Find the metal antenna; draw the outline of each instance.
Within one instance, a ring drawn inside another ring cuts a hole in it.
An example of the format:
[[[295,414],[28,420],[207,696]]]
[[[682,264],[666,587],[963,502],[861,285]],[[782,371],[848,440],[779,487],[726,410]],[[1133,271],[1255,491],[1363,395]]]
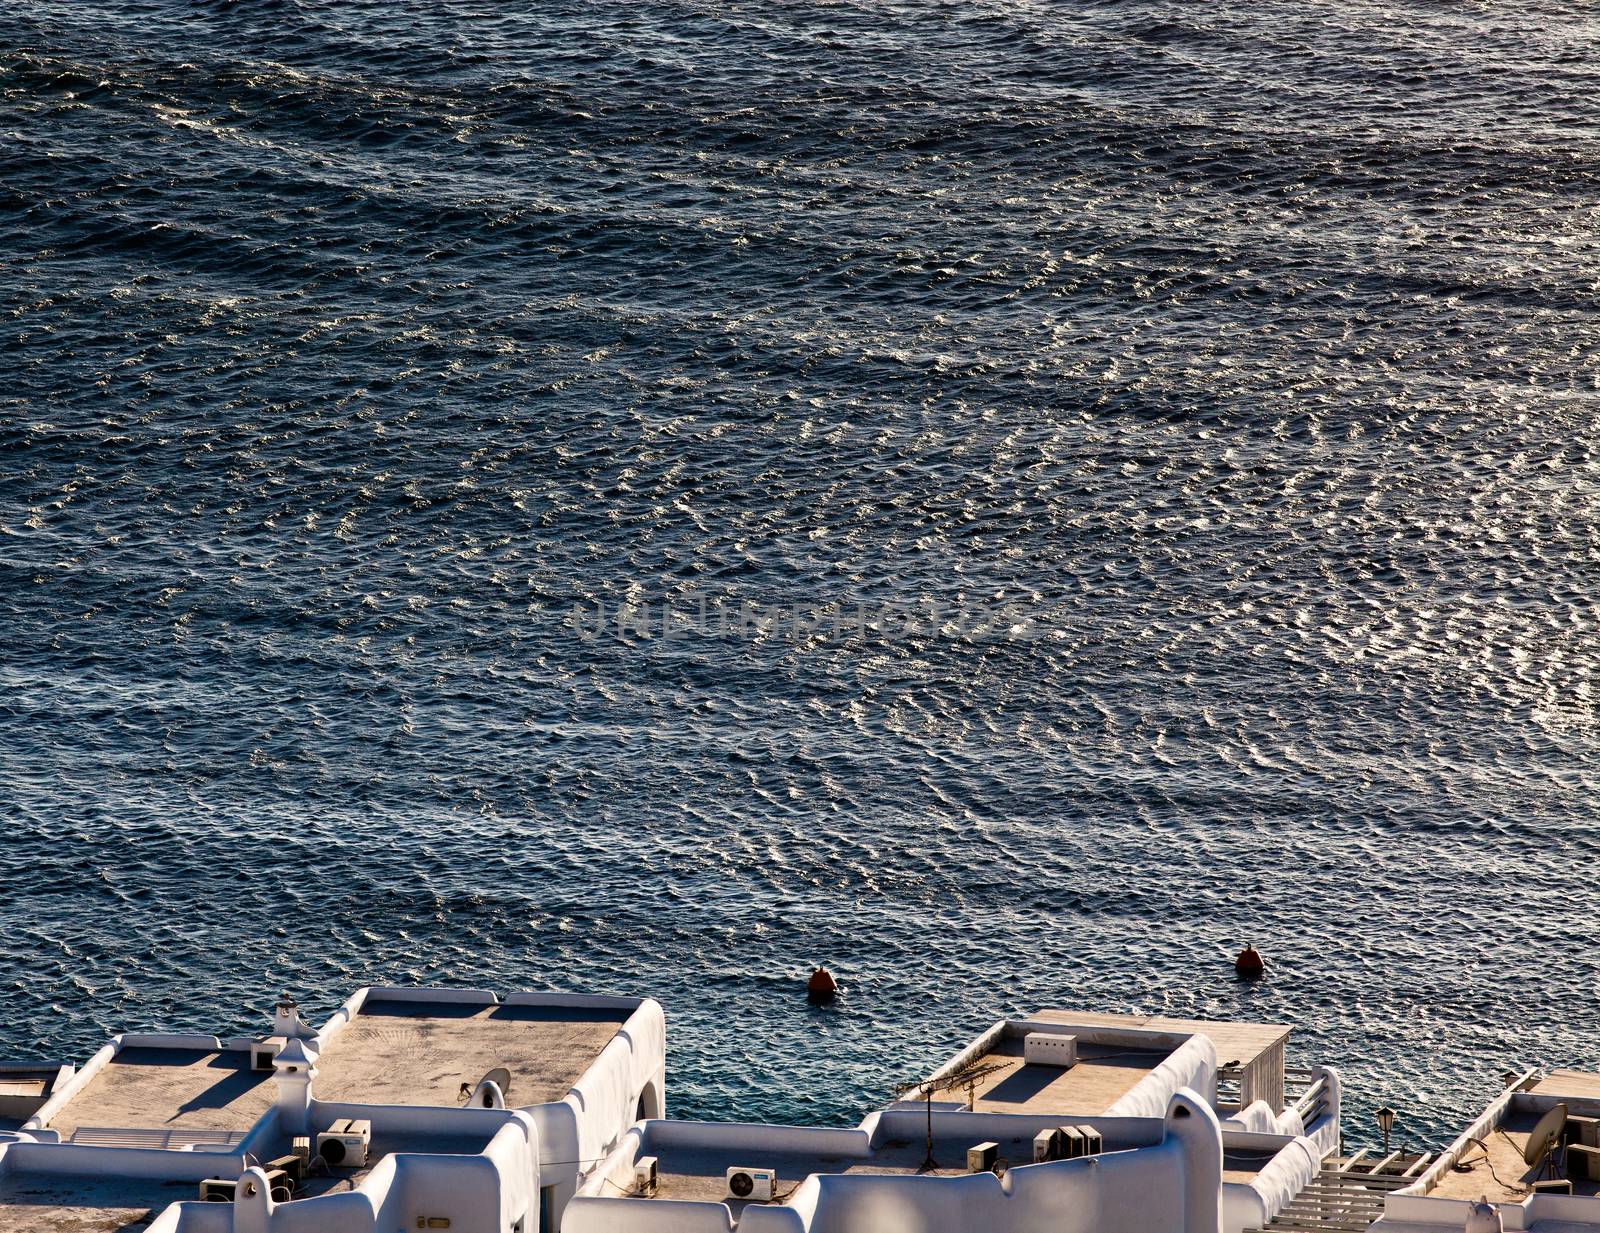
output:
[[[985,1063],[979,1058],[936,1078],[900,1084],[894,1090],[898,1096],[919,1092],[926,1104],[926,1155],[918,1173],[931,1173],[939,1167],[934,1157],[933,1144],[932,1101],[936,1092],[966,1088],[969,1111],[974,1107],[976,1089],[979,1081],[989,1076],[1010,1069],[1008,1063]]]

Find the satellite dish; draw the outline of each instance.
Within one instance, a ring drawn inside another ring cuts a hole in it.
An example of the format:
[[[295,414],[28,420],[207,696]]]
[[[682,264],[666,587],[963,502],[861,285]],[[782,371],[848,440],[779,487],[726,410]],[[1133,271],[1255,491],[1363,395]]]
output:
[[[1503,1222],[1497,1210],[1486,1200],[1473,1204],[1463,1233],[1504,1233]]]
[[[498,1067],[492,1069],[485,1074],[477,1086],[476,1091],[482,1091],[485,1084],[493,1083],[498,1089],[502,1099],[509,1099],[511,1076],[508,1069],[504,1067]],[[484,1099],[487,1106],[488,1098],[486,1093]]]
[[[1531,1166],[1541,1164],[1559,1141],[1567,1120],[1568,1112],[1566,1103],[1558,1103],[1542,1116],[1530,1134],[1523,1152],[1524,1162]]]

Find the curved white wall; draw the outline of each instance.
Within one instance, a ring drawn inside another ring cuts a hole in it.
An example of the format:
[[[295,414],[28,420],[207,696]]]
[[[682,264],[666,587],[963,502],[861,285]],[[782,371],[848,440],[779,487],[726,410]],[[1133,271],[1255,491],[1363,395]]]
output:
[[[1048,1233],[1222,1233],[1221,1130],[1213,1112],[1199,1094],[1185,1090],[1172,1096],[1163,1119],[1146,1122],[1094,1119],[1128,1139],[1144,1139],[1145,1145],[1080,1159],[1014,1166],[1002,1178],[990,1173],[932,1177],[909,1174],[825,1173],[805,1179],[783,1206],[747,1205],[738,1222],[739,1233]],[[610,1197],[614,1190],[630,1187],[632,1161],[639,1152],[747,1149],[837,1156],[840,1160],[871,1159],[870,1138],[894,1137],[914,1120],[906,1110],[904,1128],[886,1124],[889,1112],[868,1120],[874,1132],[663,1122],[635,1129],[567,1207],[562,1233],[728,1233],[729,1209],[720,1203]],[[958,1124],[971,1136],[986,1124],[995,1130],[996,1114],[936,1113],[936,1134]],[[998,1119],[1014,1125],[1027,1120],[1002,1114]]]
[[[1275,1134],[1261,1134],[1231,1130],[1223,1124],[1224,1148],[1274,1152],[1272,1157],[1250,1182],[1227,1182],[1223,1184],[1224,1228],[1229,1233],[1261,1228],[1288,1205],[1317,1175],[1321,1167],[1322,1153],[1317,1142],[1303,1136],[1292,1137]]]
[[[1187,1038],[1132,1088],[1105,1111],[1107,1116],[1139,1117],[1166,1117],[1169,1103],[1178,1092],[1186,1090],[1196,1095],[1209,1106],[1215,1105],[1217,1061],[1215,1046],[1208,1036],[1196,1035]]]

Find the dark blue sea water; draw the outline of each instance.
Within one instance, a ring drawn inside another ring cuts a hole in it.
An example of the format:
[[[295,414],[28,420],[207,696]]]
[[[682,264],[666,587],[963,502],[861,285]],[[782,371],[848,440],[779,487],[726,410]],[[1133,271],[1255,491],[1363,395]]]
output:
[[[649,992],[668,1007],[673,1113],[849,1122],[999,1015],[1046,1005],[1260,1017],[1297,1025],[1296,1055],[1345,1066],[1357,1142],[1376,1103],[1397,1105],[1408,1136],[1445,1136],[1511,1065],[1600,1064],[1595,1025],[1600,517],[1600,76],[1593,11],[1576,3],[821,2],[191,3],[36,0],[0,12],[0,1052],[81,1058],[118,1028],[244,1029],[287,987],[319,1014],[369,980]],[[799,988],[811,960],[829,961],[848,988],[835,1010],[808,1010]],[[1274,963],[1260,985],[1235,983],[1228,956],[1249,939]]]

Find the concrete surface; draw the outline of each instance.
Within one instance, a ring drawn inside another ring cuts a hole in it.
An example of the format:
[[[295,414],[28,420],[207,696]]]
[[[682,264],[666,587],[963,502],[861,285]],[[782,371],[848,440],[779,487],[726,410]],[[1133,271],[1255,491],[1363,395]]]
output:
[[[514,1108],[560,1100],[615,1034],[628,1012],[565,1007],[480,1005],[384,1000],[370,1003],[330,1041],[318,1062],[313,1097],[324,1102],[459,1106],[461,1083],[475,1085],[489,1070],[503,1065],[513,1076],[506,1104]]]
[[[79,1127],[133,1128],[174,1127],[247,1131],[277,1098],[273,1073],[249,1070],[249,1053],[170,1048],[127,1048],[119,1052],[97,1075],[51,1119],[48,1126],[66,1137]]]

